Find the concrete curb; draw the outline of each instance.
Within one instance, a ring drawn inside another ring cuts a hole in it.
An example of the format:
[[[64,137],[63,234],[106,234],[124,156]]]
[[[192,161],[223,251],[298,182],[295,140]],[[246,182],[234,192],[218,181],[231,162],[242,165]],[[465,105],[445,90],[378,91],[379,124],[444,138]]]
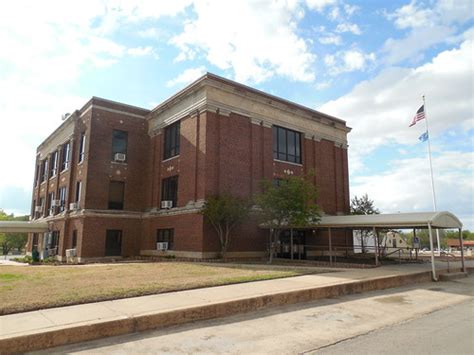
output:
[[[321,299],[378,290],[431,281],[431,272],[421,272],[412,274],[382,277],[343,283],[334,285],[302,289],[293,291],[277,293],[223,302],[218,302],[207,305],[169,311],[161,311],[154,314],[148,314],[122,318],[110,321],[98,322],[84,325],[80,325],[53,330],[45,330],[41,332],[34,332],[30,334],[0,339],[0,354],[37,350],[69,344],[160,328],[196,321],[224,317],[259,310],[270,307],[306,302]]]

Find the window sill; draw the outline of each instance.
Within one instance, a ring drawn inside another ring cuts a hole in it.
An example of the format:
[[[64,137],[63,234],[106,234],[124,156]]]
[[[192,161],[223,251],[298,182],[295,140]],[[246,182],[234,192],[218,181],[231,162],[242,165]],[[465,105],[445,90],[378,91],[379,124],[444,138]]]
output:
[[[111,163],[121,165],[126,165],[124,166],[128,165],[128,162],[122,162],[111,160]]]
[[[274,158],[273,160],[280,163],[284,163],[288,164],[302,167],[303,165],[304,164],[298,163],[296,163],[282,160],[276,159]]]
[[[167,162],[176,158],[179,158],[180,157],[179,153],[178,155],[176,155],[172,157],[168,158],[164,160],[162,160],[162,164],[163,163]]]
[[[70,167],[64,169],[59,173],[62,174],[66,172],[68,172],[69,168]]]

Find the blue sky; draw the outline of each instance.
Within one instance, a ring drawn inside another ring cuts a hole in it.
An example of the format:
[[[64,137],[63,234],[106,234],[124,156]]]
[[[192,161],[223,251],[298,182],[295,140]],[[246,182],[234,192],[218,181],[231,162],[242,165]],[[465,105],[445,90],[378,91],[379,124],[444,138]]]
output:
[[[426,94],[426,108],[429,119],[438,209],[455,212],[469,229],[474,230],[473,182],[474,178],[473,77],[473,4],[472,0],[384,1],[315,0],[297,1],[200,1],[196,0],[152,1],[139,0],[66,2],[45,0],[2,3],[0,11],[0,39],[3,45],[0,55],[0,208],[17,214],[29,212],[36,146],[61,122],[61,115],[79,108],[93,95],[148,108],[153,107],[205,72],[209,71],[344,119],[353,130],[349,135],[349,159],[352,196],[368,193],[382,212],[430,211],[432,206],[426,143],[419,143],[418,137],[426,129],[423,121],[408,129],[409,122],[422,102],[421,96]]]

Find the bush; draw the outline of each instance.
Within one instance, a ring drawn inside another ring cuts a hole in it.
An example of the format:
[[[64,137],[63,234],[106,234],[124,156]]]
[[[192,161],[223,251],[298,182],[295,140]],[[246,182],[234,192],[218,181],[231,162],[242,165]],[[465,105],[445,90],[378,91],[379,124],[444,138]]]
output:
[[[33,262],[33,258],[31,256],[25,255],[24,257],[18,258],[14,258],[11,260],[18,262],[31,264]]]

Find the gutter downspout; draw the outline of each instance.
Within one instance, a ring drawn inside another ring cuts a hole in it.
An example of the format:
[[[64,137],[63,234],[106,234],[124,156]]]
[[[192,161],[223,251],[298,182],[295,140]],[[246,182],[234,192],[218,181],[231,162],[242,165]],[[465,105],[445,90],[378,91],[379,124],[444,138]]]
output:
[[[437,276],[436,278],[435,262],[434,255],[434,251],[433,240],[431,223],[428,223],[429,235],[431,252],[431,256],[432,272],[432,277],[433,281],[438,281]]]

